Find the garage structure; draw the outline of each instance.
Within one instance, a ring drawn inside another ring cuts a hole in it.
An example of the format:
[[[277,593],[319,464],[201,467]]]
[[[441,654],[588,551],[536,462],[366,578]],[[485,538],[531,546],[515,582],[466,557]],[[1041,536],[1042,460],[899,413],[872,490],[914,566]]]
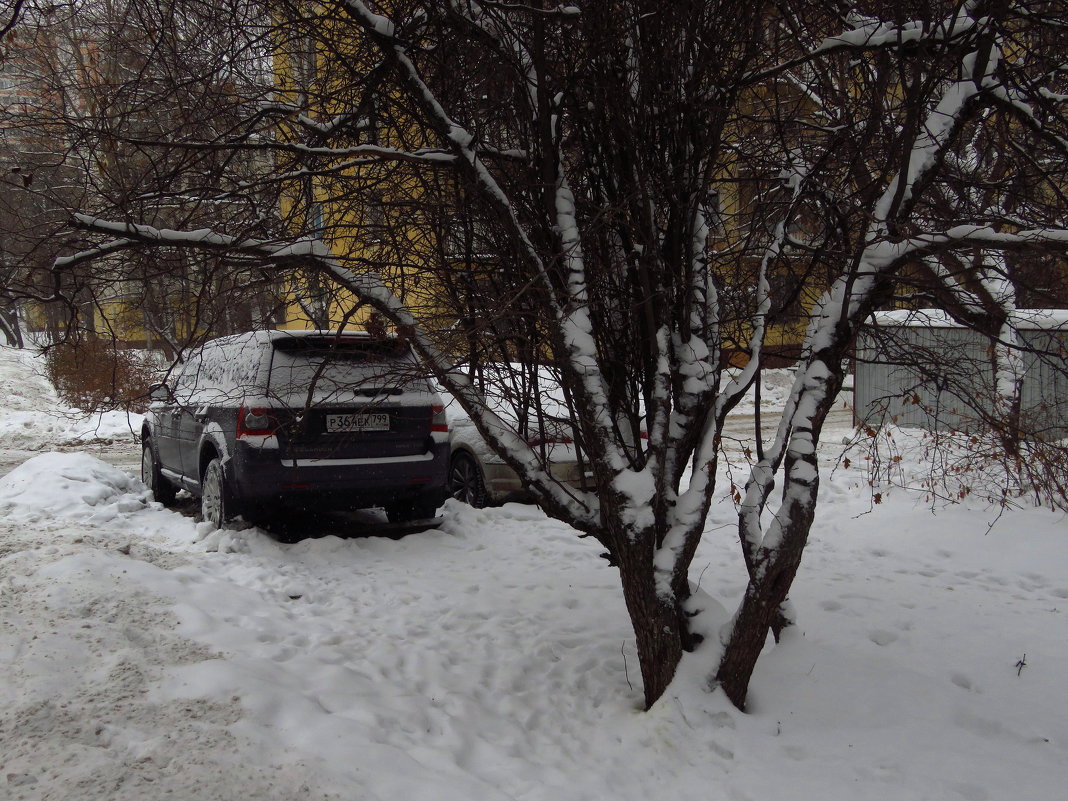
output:
[[[939,309],[878,311],[861,332],[857,342],[855,380],[855,415],[857,423],[877,427],[888,422],[907,427],[974,432],[985,430],[1001,416],[998,391],[1017,383],[1019,392],[1020,430],[1024,437],[1052,441],[1068,438],[1068,310],[1016,310],[1008,320],[1014,342],[993,338],[961,324]]]

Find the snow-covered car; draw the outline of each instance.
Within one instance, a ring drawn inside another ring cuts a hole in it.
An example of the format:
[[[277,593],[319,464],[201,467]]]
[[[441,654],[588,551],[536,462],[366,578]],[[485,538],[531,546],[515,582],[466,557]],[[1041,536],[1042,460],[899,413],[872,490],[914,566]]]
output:
[[[191,354],[170,384],[156,385],[142,431],[142,477],[158,501],[170,504],[180,488],[200,497],[203,517],[221,527],[238,514],[249,520],[269,518],[279,508],[328,509],[384,508],[392,522],[430,518],[448,495],[449,446],[447,421],[442,398],[422,375],[408,344],[398,338],[322,331],[260,331],[212,340]]]
[[[587,476],[577,448],[573,440],[559,384],[550,376],[542,374],[537,399],[519,415],[516,406],[522,404],[523,393],[487,391],[487,400],[496,414],[529,444],[554,477],[562,483],[583,489]],[[471,419],[455,399],[442,392],[446,402],[451,450],[449,477],[450,491],[453,497],[476,507],[499,504],[509,501],[531,501],[516,472],[498,456],[484,439]]]

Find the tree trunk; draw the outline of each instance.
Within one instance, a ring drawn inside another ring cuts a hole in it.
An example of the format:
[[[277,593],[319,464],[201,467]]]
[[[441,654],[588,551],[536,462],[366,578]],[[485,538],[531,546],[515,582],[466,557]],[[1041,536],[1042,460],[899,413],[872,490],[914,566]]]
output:
[[[0,310],[0,330],[4,335],[10,347],[21,348],[25,346],[22,337],[16,310]]]
[[[761,651],[768,639],[768,634],[779,621],[782,605],[797,573],[804,544],[803,540],[791,547],[788,552],[781,553],[774,565],[769,566],[767,578],[762,581],[750,580],[726,645],[714,681],[738,709],[745,710],[745,697],[749,692],[749,683]]]
[[[649,709],[662,695],[673,679],[683,652],[683,632],[684,618],[681,614],[676,601],[663,598],[657,594],[652,561],[636,543],[617,552],[618,564],[624,597],[634,632],[644,691],[645,708]]]
[[[797,572],[814,519],[819,483],[819,470],[816,450],[824,421],[841,387],[844,377],[841,366],[845,349],[852,341],[852,326],[836,326],[834,345],[815,356],[805,371],[806,388],[794,411],[793,435],[785,457],[783,502],[776,513],[767,541],[746,556],[750,577],[742,604],[736,617],[713,681],[739,709],[744,710],[749,682],[770,630],[777,640],[783,628],[790,623],[783,607]],[[799,414],[806,401],[816,404],[808,414]],[[824,378],[813,378],[809,388],[808,375]]]

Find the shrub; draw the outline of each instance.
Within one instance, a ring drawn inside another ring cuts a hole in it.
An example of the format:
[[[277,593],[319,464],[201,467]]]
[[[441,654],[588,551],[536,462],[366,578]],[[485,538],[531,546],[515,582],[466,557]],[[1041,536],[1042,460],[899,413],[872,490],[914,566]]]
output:
[[[1006,451],[1003,437],[997,430],[978,433],[902,427],[887,425],[878,430],[863,425],[850,445],[858,445],[867,466],[870,487],[898,486],[920,494],[928,503],[961,502],[969,498],[995,507],[1013,508],[1032,504],[1068,512],[1068,440],[1050,441],[1024,436],[1017,444],[1015,452]]]
[[[49,378],[62,401],[68,405],[89,412],[119,410],[141,412],[146,408],[148,388],[155,378],[155,371],[150,362],[141,351],[118,349],[112,341],[98,338],[85,338],[58,343],[50,348],[46,356],[46,367]]]

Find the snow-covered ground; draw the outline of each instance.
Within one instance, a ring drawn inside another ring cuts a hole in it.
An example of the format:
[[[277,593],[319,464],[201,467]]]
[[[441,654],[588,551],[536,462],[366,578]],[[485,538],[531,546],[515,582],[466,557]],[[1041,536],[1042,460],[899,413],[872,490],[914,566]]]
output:
[[[0,798],[16,801],[296,800],[427,801],[704,799],[1053,801],[1068,787],[1068,524],[1062,515],[1034,509],[1003,514],[964,505],[932,511],[920,496],[879,486],[882,503],[874,504],[861,457],[825,476],[818,520],[792,596],[800,623],[779,646],[769,645],[754,678],[748,715],[702,689],[708,654],[689,655],[665,700],[644,714],[633,642],[615,575],[595,546],[528,505],[476,510],[449,502],[440,528],[401,538],[328,536],[284,546],[257,529],[220,533],[150,502],[136,478],[71,446],[66,434],[48,432],[25,441],[67,443],[64,453],[40,453],[0,479]],[[725,498],[713,508],[693,575],[725,621],[745,586],[731,502]],[[27,407],[0,405],[0,431],[55,408],[46,386]],[[0,380],[30,385],[26,357],[0,350]],[[840,426],[825,433],[839,451],[850,429]],[[828,467],[839,457],[832,444],[825,453]]]

